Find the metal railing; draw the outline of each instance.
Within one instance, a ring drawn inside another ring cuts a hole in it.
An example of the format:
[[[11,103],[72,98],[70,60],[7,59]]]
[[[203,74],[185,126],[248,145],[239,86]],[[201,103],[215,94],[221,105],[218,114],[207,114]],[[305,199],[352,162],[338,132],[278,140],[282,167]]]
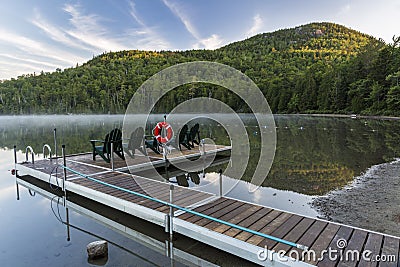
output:
[[[31,146],[27,146],[26,149],[25,153],[26,157],[26,161],[28,162],[28,157],[29,159],[28,155],[28,152],[31,152],[31,161],[33,165],[34,163],[34,152],[32,147]]]
[[[46,149],[48,150],[49,154],[49,158],[51,163],[52,161],[52,152],[51,147],[47,144],[46,143],[43,147],[43,158],[46,158],[45,153]]]

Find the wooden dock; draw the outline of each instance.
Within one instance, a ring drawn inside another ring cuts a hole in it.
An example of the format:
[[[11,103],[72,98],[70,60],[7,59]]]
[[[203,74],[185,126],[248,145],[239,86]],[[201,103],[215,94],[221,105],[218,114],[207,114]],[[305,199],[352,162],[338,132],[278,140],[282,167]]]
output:
[[[308,217],[259,205],[178,186],[174,187],[173,204],[184,207],[205,215],[261,233],[309,247],[307,255],[302,250],[216,221],[181,210],[175,210],[173,221],[173,231],[217,248],[257,264],[271,266],[400,266],[400,239],[397,237]],[[76,155],[66,157],[66,166],[76,172],[66,170],[65,193],[72,192],[107,206],[164,227],[168,224],[169,206],[128,192],[132,191],[167,202],[170,200],[170,184],[127,173],[127,167],[125,161],[116,158],[114,164],[115,171],[111,170],[110,165],[101,160],[93,161],[91,153]],[[46,159],[37,161],[33,164],[28,162],[16,164],[20,183],[25,183],[37,179],[61,187],[63,182],[63,168],[58,166],[62,163],[61,159],[50,161]],[[152,166],[162,166],[166,163],[163,158],[149,153],[148,159],[141,156],[135,158],[136,165],[130,167],[142,170]],[[188,157],[199,157],[199,152],[194,150],[184,155]],[[213,153],[229,150],[229,148],[219,146]],[[86,178],[89,177],[113,186],[108,186]],[[83,177],[75,172],[83,174],[88,177]],[[126,191],[118,190],[123,187]]]

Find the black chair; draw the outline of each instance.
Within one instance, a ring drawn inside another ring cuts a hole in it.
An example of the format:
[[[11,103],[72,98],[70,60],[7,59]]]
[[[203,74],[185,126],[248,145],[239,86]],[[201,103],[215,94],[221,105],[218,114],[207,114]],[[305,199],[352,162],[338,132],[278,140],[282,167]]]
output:
[[[189,175],[190,179],[194,184],[199,185],[200,183],[200,178],[198,174],[199,173],[194,172],[190,172],[189,174],[188,172],[188,177]]]
[[[189,187],[189,184],[187,178],[185,174],[181,175],[176,176],[176,178],[178,185],[186,187]]]
[[[147,150],[146,152],[145,148],[149,148],[158,154],[161,154],[160,150],[160,146],[157,140],[153,137],[153,140],[147,140],[146,137],[149,137],[144,135],[144,131],[143,127],[139,127],[134,131],[132,132],[129,140],[127,148],[125,151],[129,156],[133,158],[135,154],[135,150],[138,150],[145,155],[147,155]]]
[[[199,127],[199,123],[197,123],[192,127],[188,133],[188,142],[192,148],[194,148],[194,144],[200,145],[200,136]]]
[[[191,150],[191,146],[189,142],[188,133],[188,126],[186,123],[181,129],[178,136],[177,145],[181,151],[182,149],[181,145],[182,145],[188,149]]]
[[[94,162],[96,159],[96,155],[102,156],[101,157],[108,163],[110,162],[111,154],[111,143],[113,143],[113,152],[117,154],[121,159],[125,159],[123,152],[122,141],[122,133],[120,129],[115,128],[111,132],[106,135],[104,140],[90,140],[93,150],[93,158]],[[96,143],[103,143],[103,145],[96,146]]]

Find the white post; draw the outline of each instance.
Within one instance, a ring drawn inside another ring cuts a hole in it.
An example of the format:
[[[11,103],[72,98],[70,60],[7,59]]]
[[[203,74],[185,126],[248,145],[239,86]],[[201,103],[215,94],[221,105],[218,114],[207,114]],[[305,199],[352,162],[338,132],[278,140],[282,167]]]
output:
[[[56,128],[54,128],[54,155],[56,159],[56,164],[58,163],[57,160],[57,141]]]
[[[219,197],[222,197],[223,196],[222,189],[223,189],[222,186],[222,169],[220,169],[219,172]]]

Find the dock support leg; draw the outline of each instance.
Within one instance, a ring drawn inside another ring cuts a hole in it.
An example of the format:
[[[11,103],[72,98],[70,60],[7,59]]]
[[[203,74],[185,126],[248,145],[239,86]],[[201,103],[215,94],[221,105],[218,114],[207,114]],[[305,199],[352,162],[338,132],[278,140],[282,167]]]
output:
[[[16,146],[15,144],[13,148],[14,152],[14,168],[15,176],[17,179],[17,171],[16,167],[17,161],[17,155]],[[16,188],[17,200],[21,199],[20,198],[19,189],[19,185],[16,179]]]
[[[66,170],[65,166],[66,168],[66,157],[65,146],[63,143],[62,148],[63,165],[64,166],[63,171],[63,189],[62,187],[64,194],[64,199],[63,203],[65,207],[66,201],[66,183],[67,177]]]
[[[66,208],[66,219],[67,235],[67,241],[70,241],[70,230],[69,215],[69,211],[67,205]]]
[[[173,224],[174,210],[172,206],[170,206],[170,210],[169,227],[170,241],[172,241],[173,237]],[[170,203],[173,204],[173,197],[174,185],[171,184],[170,187]]]

